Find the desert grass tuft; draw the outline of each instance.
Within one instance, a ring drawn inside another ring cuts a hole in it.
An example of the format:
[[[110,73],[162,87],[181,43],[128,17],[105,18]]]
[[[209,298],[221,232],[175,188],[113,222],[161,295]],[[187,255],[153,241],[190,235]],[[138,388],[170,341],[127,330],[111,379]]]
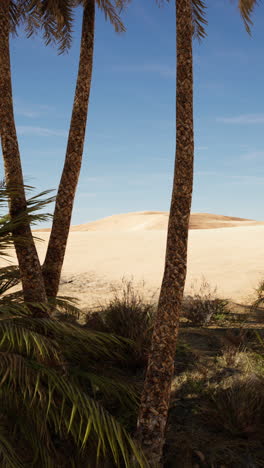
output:
[[[145,299],[142,293],[138,292],[133,284],[133,280],[125,280],[123,277],[121,288],[112,287],[113,297],[107,305],[101,306],[101,310],[93,313],[88,313],[85,318],[85,326],[89,328],[115,334],[133,341],[133,351],[130,357],[135,366],[145,366],[147,362],[148,354],[150,347],[155,314],[156,312],[156,306],[153,301]]]
[[[228,299],[221,299],[216,297],[217,288],[216,286],[212,292],[210,286],[203,276],[203,279],[201,285],[198,291],[195,291],[194,283],[192,283],[191,288],[192,293],[188,295],[183,298],[182,310],[182,314],[188,321],[191,326],[197,327],[206,326],[210,324],[213,319],[224,319],[229,312],[228,305],[229,302]]]

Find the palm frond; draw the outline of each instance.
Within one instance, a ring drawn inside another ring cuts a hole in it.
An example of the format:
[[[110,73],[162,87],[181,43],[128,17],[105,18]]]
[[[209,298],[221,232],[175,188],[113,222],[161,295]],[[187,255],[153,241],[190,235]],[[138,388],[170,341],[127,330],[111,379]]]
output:
[[[205,4],[204,0],[191,0],[192,16],[193,34],[194,38],[198,39],[199,43],[202,38],[206,37],[207,34],[203,25],[207,25],[209,23],[208,22],[205,17],[205,9],[207,8]],[[163,5],[165,1],[168,2],[171,0],[156,0],[156,4],[157,3],[159,7]],[[131,0],[126,0],[127,3]],[[122,3],[122,0],[119,1]],[[117,1],[119,4],[118,0]]]
[[[19,284],[20,282],[20,272],[18,267],[14,266],[6,266],[8,267],[4,267],[0,268],[0,301],[2,295],[11,288]]]
[[[80,317],[80,310],[77,305],[79,301],[76,298],[68,296],[56,296],[56,298],[49,298],[49,302],[54,310],[55,310],[55,317],[60,319],[69,321],[68,320],[76,322]]]
[[[20,10],[19,6],[16,4],[14,0],[11,0],[10,3],[9,13],[10,17],[9,19],[10,23],[10,31],[13,36],[17,36],[17,25],[18,27],[20,20],[21,22],[22,13]]]
[[[238,7],[240,11],[240,13],[244,22],[245,28],[249,35],[251,35],[251,32],[250,25],[254,25],[251,19],[251,16],[253,12],[255,7],[259,3],[255,0],[239,0],[238,3]]]
[[[57,0],[53,2],[49,2],[41,0],[18,0],[18,4],[23,12],[21,16],[25,25],[25,29],[28,38],[37,33],[39,29],[45,30],[43,36],[46,45],[51,44],[59,43],[59,54],[62,54],[70,48],[72,40],[72,28],[73,18],[72,14],[73,0]]]
[[[39,210],[45,208],[49,204],[55,201],[55,197],[42,198],[54,190],[46,190],[32,197],[27,200],[27,207],[25,211],[19,213],[11,219],[10,215],[5,215],[0,218],[0,255],[6,255],[5,251],[13,244],[13,236],[15,231],[25,223],[29,223],[33,225],[39,222],[46,221],[53,216],[49,213],[39,213]],[[18,195],[18,191],[17,187],[10,187],[8,188],[2,185],[0,188],[0,209],[6,208],[11,197],[15,197]],[[26,239],[21,236],[17,236],[16,238],[18,242],[22,244],[26,242]],[[27,193],[35,188],[25,185],[24,187]]]
[[[202,38],[206,37],[207,34],[203,25],[207,25],[209,23],[208,22],[205,17],[205,12],[206,6],[204,1],[202,0],[192,0],[192,14],[193,30],[193,34],[194,38],[197,38],[199,42]]]
[[[118,344],[122,347],[122,342],[113,336],[91,332],[75,325],[61,323],[51,319],[40,319],[19,316],[0,319],[0,401],[11,395],[15,395],[16,401],[20,399],[20,407],[33,414],[37,424],[42,424],[42,429],[47,432],[46,438],[52,440],[49,430],[51,426],[59,437],[71,436],[77,450],[83,450],[90,444],[97,447],[97,458],[104,457],[107,453],[111,453],[116,466],[121,466],[121,460],[126,467],[130,466],[131,452],[137,459],[140,467],[144,468],[143,456],[126,431],[110,413],[95,399],[97,395],[114,396],[121,394],[133,405],[137,403],[137,398],[134,391],[123,382],[114,381],[111,377],[105,379],[93,371],[81,371],[77,365],[80,355],[85,355],[92,369],[94,365],[94,358],[107,359],[115,357],[117,353],[114,349]],[[82,389],[81,381],[86,382],[85,388],[91,389],[90,395]],[[7,455],[1,451],[0,443],[0,455],[7,461]],[[36,440],[30,442],[36,447]],[[5,403],[1,408],[9,408]],[[36,458],[40,456],[38,447]],[[48,456],[47,450],[42,456]],[[1,414],[0,416],[0,433],[1,431]]]
[[[12,443],[10,439],[10,431],[8,421],[6,416],[1,412],[0,415],[0,458],[1,466],[7,468],[7,467],[14,468],[24,468],[24,466],[21,462],[20,458],[16,455],[16,443]]]
[[[121,407],[135,407],[138,403],[138,393],[121,378],[116,371],[110,372],[112,362],[125,360],[124,352],[132,341],[109,334],[92,331],[76,323],[70,323],[50,318],[41,318],[33,317],[30,306],[22,300],[21,291],[5,295],[9,288],[21,281],[17,267],[0,268],[0,445],[0,464],[2,468],[31,466],[36,468],[40,466],[51,468],[68,468],[68,460],[64,453],[67,448],[71,449],[71,468],[82,466],[99,466],[104,458],[111,459],[117,467],[131,467],[131,455],[137,460],[140,467],[147,467],[140,449],[134,442],[126,430],[108,410],[111,401],[121,403]],[[47,191],[28,199],[27,210],[11,221],[7,214],[0,219],[0,250],[12,246],[12,234],[27,219],[33,219],[35,212],[54,199],[41,199],[47,195]],[[61,297],[53,302],[54,310],[78,314],[76,303],[70,298]],[[7,202],[11,192],[0,185],[0,209]],[[49,309],[50,304],[33,304],[34,308]],[[108,366],[108,376],[103,377],[102,370]]]
[[[40,362],[49,362],[53,361],[56,365],[62,364],[62,358],[60,354],[58,344],[51,339],[29,329],[23,328],[16,324],[16,321],[10,319],[0,320],[0,334],[1,338],[0,345],[3,360],[5,355],[9,358],[14,350],[20,355],[37,356]]]
[[[115,0],[115,6],[117,10],[118,8],[119,13],[120,13],[130,4],[132,0]]]
[[[108,0],[96,0],[97,5],[100,10],[104,13],[106,21],[108,18],[110,22],[114,27],[114,28],[117,33],[123,32],[127,31],[119,16],[116,11],[116,9],[114,5]],[[120,2],[117,2],[118,5],[120,5]]]

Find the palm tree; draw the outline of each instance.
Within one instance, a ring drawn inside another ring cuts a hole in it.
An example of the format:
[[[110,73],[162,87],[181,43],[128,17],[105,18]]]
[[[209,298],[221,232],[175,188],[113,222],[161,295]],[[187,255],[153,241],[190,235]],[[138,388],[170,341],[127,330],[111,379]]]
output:
[[[109,333],[100,333],[75,323],[67,323],[64,310],[64,319],[41,318],[33,315],[18,293],[6,294],[8,290],[19,283],[20,279],[19,269],[14,266],[0,267],[0,421],[0,465],[17,468],[27,466],[38,467],[43,466],[66,468],[84,466],[89,467],[104,466],[105,459],[113,461],[115,466],[129,467],[132,452],[142,468],[146,466],[140,450],[132,440],[125,428],[111,412],[111,404],[118,403],[124,411],[128,406],[134,413],[138,402],[137,390],[126,383],[118,367],[125,360],[124,353],[127,349],[134,349],[133,343]],[[12,231],[25,220],[22,215],[14,221],[9,215],[0,216],[0,256],[8,259],[8,250],[13,244]],[[26,216],[33,222],[45,221],[49,215],[34,213],[53,199],[41,200],[44,193],[31,198]],[[0,186],[0,208],[5,207],[10,194],[8,189]],[[44,304],[38,304],[40,310]],[[16,238],[23,243],[24,239]]]
[[[165,434],[170,398],[171,383],[173,375],[175,354],[181,308],[186,276],[189,220],[192,200],[194,147],[193,126],[193,75],[192,52],[192,39],[193,35],[200,39],[206,36],[203,24],[207,24],[204,15],[205,4],[203,0],[176,0],[177,81],[176,86],[176,152],[173,185],[168,228],[165,266],[152,338],[152,342],[144,386],[138,418],[136,438],[140,441],[149,463],[151,467],[162,466],[162,454],[165,438]],[[240,10],[248,32],[253,0],[245,0],[243,9],[240,1]]]
[[[54,298],[57,294],[70,226],[74,199],[81,167],[85,134],[92,74],[94,49],[95,6],[97,5],[105,14],[113,25],[116,32],[126,31],[110,1],[92,0],[76,0],[75,5],[83,4],[83,15],[80,54],[78,74],[71,120],[67,147],[64,166],[58,190],[51,232],[47,251],[44,263],[42,269],[47,295]],[[126,2],[123,0],[122,5]]]
[[[0,3],[0,67],[1,71],[0,78],[0,131],[4,163],[6,184],[10,191],[10,199],[9,208],[12,219],[24,214],[27,206],[19,149],[14,119],[10,62],[9,41],[9,33],[17,34],[16,29],[20,22],[26,22],[26,29],[29,33],[28,37],[39,28],[43,26],[47,45],[51,40],[60,42],[62,48],[68,47],[71,30],[71,20],[68,3],[73,0],[65,0],[62,5],[59,1],[56,10],[53,3],[48,2],[43,5],[41,0],[8,0]],[[47,298],[44,281],[40,264],[31,231],[29,219],[24,215],[24,222],[12,233],[21,276],[24,298],[27,303],[38,302],[47,303]],[[22,237],[28,241],[24,246],[17,240]],[[28,12],[29,6],[34,9],[29,16]],[[40,20],[45,12],[44,22]]]
[[[9,32],[16,33],[16,28],[20,21],[26,21],[26,29],[29,37],[41,27],[44,27],[46,44],[59,41],[61,53],[70,47],[71,41],[72,7],[84,3],[83,25],[80,64],[66,158],[58,194],[58,199],[55,209],[55,218],[42,275],[40,265],[29,224],[25,221],[24,226],[19,228],[17,235],[24,235],[29,241],[24,249],[15,241],[15,246],[23,285],[24,297],[27,302],[47,301],[47,296],[56,297],[69,229],[74,196],[77,184],[82,156],[90,86],[93,54],[94,20],[95,1],[89,0],[66,0],[63,4],[58,0],[46,3],[39,0],[9,0],[1,5],[1,19],[4,25],[1,29],[2,39],[2,49],[0,65],[2,71],[0,85],[1,96],[6,96],[1,101],[0,111],[1,127],[1,137],[5,167],[6,182],[9,188],[16,187],[18,193],[10,201],[10,210],[11,216],[15,216],[24,210],[26,205],[21,164],[13,113],[9,45]],[[124,31],[123,26],[111,3],[97,0],[98,5],[114,25],[117,32]],[[54,274],[57,280],[56,292],[51,286],[54,282]]]
[[[10,15],[15,14],[14,4],[9,0],[0,2],[0,94],[0,130],[5,172],[5,179],[7,187],[11,190],[10,203],[10,214],[13,219],[26,211],[26,198],[18,144],[14,119],[12,93],[9,45],[10,21]],[[38,302],[47,302],[47,298],[39,261],[36,249],[30,228],[29,222],[26,221],[13,231],[14,238],[14,243],[19,264],[25,301],[29,303]],[[21,236],[27,239],[27,243],[23,245],[16,240],[16,236]]]

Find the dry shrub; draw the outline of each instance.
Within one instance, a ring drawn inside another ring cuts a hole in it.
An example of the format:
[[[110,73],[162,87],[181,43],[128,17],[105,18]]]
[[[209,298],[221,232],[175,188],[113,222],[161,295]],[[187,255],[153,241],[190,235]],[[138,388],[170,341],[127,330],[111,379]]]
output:
[[[210,426],[219,431],[224,431],[233,436],[247,438],[256,437],[264,442],[264,377],[253,374],[250,376],[234,380],[230,386],[226,388],[217,388],[209,398],[202,410],[203,419],[206,424],[210,424]]]
[[[228,314],[229,311],[227,307],[228,303],[228,299],[215,298],[217,287],[215,287],[212,293],[209,283],[203,278],[201,285],[198,292],[195,292],[194,285],[192,282],[191,289],[195,294],[188,295],[183,298],[182,311],[183,316],[188,319],[189,323],[193,326],[203,326],[208,325],[212,319],[218,315]]]
[[[264,377],[253,374],[243,378],[224,379],[224,383],[220,382],[216,387],[204,385],[204,390],[195,388],[195,392],[182,399],[182,395],[178,394],[178,398],[170,410],[168,429],[165,450],[165,468],[172,468],[179,466],[186,468],[202,467],[207,468],[250,468],[263,468],[264,462],[263,444],[264,440]]]
[[[102,306],[99,312],[87,314],[85,321],[87,327],[100,331],[108,332],[134,341],[133,353],[130,358],[136,366],[146,364],[151,341],[154,319],[156,308],[155,304],[149,300],[145,300],[143,295],[136,291],[131,280],[129,281],[122,278],[122,288],[118,289],[112,286],[113,298],[107,305]]]
[[[264,282],[263,280],[259,282],[258,287],[254,289],[255,293],[255,299],[252,301],[251,306],[251,312],[259,314],[258,315],[258,321],[260,322],[264,322]]]

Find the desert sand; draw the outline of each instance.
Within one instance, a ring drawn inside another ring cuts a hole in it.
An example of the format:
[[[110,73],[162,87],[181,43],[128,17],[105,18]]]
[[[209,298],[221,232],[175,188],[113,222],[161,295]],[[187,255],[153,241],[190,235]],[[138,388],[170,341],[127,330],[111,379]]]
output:
[[[133,282],[140,287],[145,282],[144,294],[148,297],[152,294],[157,298],[162,279],[164,266],[168,219],[168,212],[138,212],[116,215],[93,222],[77,226],[72,226],[68,241],[59,294],[78,297],[80,307],[93,309],[99,302],[103,303],[111,297],[111,284],[116,287],[120,286],[122,277]],[[217,285],[217,295],[241,303],[246,303],[260,280],[264,280],[264,223],[246,219],[202,213],[192,213],[190,222],[188,264],[185,294],[191,293],[193,283],[197,292],[204,277],[213,290]],[[43,262],[50,230],[39,230],[33,234],[44,241],[36,242],[41,262]],[[6,263],[1,259],[1,265]]]

